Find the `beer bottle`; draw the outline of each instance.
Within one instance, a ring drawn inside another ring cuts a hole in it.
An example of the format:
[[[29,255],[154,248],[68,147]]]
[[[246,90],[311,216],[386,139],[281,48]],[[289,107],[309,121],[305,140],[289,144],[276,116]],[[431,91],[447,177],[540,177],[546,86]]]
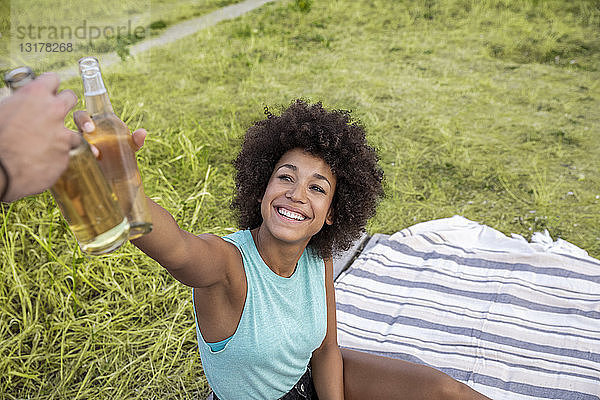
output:
[[[93,57],[85,57],[79,60],[79,67],[83,82],[86,108],[95,123],[95,130],[90,133],[84,133],[84,137],[100,151],[98,162],[108,181],[117,196],[120,205],[129,221],[130,227],[129,238],[133,239],[150,232],[152,228],[151,218],[135,156],[134,145],[129,129],[114,113],[101,74],[98,60]]]
[[[80,134],[80,143],[69,151],[69,160],[67,168],[50,190],[64,217],[83,251],[91,255],[97,255],[110,252],[121,246],[128,239],[129,224],[118,204],[117,199],[104,177],[92,152],[89,145]],[[36,78],[33,72],[29,67],[21,67],[8,72],[5,76],[5,81],[8,87],[14,92]]]

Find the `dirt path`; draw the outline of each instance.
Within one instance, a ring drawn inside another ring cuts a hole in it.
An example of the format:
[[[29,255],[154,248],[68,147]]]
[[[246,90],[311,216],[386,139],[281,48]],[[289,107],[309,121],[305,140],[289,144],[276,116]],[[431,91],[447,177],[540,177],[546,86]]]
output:
[[[133,56],[148,50],[154,47],[171,43],[184,37],[192,34],[200,30],[217,24],[222,21],[235,18],[263,5],[276,0],[247,0],[239,3],[227,6],[205,15],[179,23],[167,29],[161,36],[143,41],[131,46],[130,53]],[[103,68],[121,62],[121,60],[116,53],[109,53],[98,57]],[[57,71],[62,81],[78,77],[79,72],[76,67],[70,67]]]

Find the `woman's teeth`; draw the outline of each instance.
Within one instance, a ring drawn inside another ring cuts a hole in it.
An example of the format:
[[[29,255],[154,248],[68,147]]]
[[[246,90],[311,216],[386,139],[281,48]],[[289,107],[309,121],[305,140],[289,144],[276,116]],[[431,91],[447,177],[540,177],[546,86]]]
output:
[[[280,214],[286,217],[296,220],[301,221],[307,218],[297,213],[287,210],[283,208],[278,208],[277,210],[279,214]]]

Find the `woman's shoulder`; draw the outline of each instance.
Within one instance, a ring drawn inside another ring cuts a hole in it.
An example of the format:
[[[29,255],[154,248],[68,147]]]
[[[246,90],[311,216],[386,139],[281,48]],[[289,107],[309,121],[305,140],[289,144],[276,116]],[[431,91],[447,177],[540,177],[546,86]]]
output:
[[[222,239],[237,246],[237,247],[241,247],[247,245],[248,241],[252,238],[251,234],[249,230],[239,230],[239,231],[223,236],[222,235]]]

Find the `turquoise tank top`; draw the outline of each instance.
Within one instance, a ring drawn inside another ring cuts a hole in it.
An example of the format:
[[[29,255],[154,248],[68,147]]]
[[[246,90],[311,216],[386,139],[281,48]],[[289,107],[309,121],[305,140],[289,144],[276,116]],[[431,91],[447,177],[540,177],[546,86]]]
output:
[[[324,261],[310,248],[305,249],[292,276],[285,278],[274,273],[262,260],[249,230],[243,230],[222,238],[234,244],[241,252],[248,288],[242,315],[236,330],[222,350],[213,351],[203,338],[196,321],[197,338],[203,369],[209,384],[217,396],[223,400],[278,399],[290,390],[305,372],[313,351],[320,346],[325,337],[327,326]]]

